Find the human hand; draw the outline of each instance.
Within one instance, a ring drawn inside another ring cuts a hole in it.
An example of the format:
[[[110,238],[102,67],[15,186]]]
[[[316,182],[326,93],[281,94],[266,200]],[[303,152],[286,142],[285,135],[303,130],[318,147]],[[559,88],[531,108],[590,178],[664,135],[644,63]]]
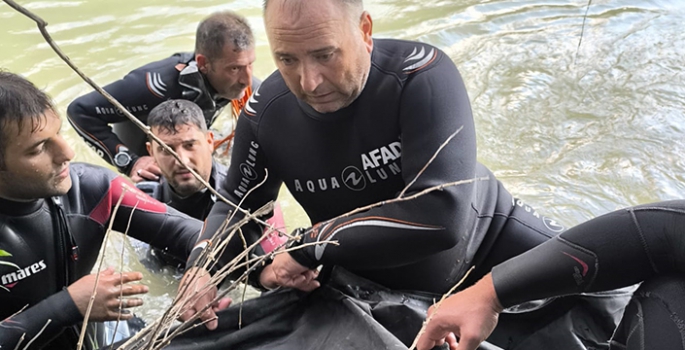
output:
[[[137,284],[129,284],[130,282],[139,281],[143,278],[141,272],[136,272],[114,273],[114,268],[110,267],[100,273],[97,287],[94,285],[98,274],[91,274],[83,277],[66,288],[81,314],[85,317],[94,287],[96,292],[89,317],[89,321],[99,322],[117,320],[127,320],[132,318],[133,314],[123,309],[139,306],[143,304],[143,300],[139,298],[120,298],[134,295],[143,294],[148,292],[148,286]]]
[[[206,287],[211,279],[209,272],[200,267],[194,267],[186,271],[179,287],[177,300],[187,300],[184,307],[186,310],[179,318],[182,322],[191,318],[204,309],[205,307],[213,302],[217,295],[217,286]],[[215,330],[218,326],[218,319],[215,313],[229,306],[231,302],[231,298],[222,298],[204,311],[200,316],[201,321],[206,322],[205,325],[208,330]]]
[[[161,175],[161,170],[157,165],[153,157],[149,156],[143,156],[138,158],[132,167],[129,176],[134,183],[136,183],[147,180],[152,181],[158,181]]]
[[[503,309],[497,298],[492,279],[489,273],[475,285],[445,299],[437,311],[434,304],[428,311],[429,318],[432,317],[418,340],[417,350],[429,350],[436,346],[442,345],[447,340],[452,350],[475,350],[492,332],[497,324],[498,316]],[[450,337],[452,331],[459,341],[457,346]]]
[[[272,289],[278,286],[288,287],[297,289],[308,292],[320,287],[320,283],[316,279],[318,276],[318,271],[309,269],[301,265],[296,261],[286,252],[282,252],[275,255],[273,262],[265,267],[260,275],[260,282],[265,288]]]

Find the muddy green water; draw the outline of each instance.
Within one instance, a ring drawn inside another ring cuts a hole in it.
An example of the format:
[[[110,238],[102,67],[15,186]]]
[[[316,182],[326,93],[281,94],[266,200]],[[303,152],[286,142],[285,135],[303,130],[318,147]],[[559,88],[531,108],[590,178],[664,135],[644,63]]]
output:
[[[589,10],[581,47],[578,47],[587,1],[583,0],[372,0],[365,3],[374,20],[374,36],[418,40],[434,44],[448,53],[462,72],[471,99],[477,130],[480,161],[490,167],[511,192],[544,213],[572,225],[613,209],[653,201],[680,198],[685,194],[684,170],[685,94],[683,59],[685,55],[685,3],[678,0],[595,0]],[[264,79],[275,67],[270,56],[261,17],[260,0],[146,0],[18,1],[47,20],[53,37],[71,59],[100,84],[111,82],[142,64],[193,48],[194,30],[199,20],[215,10],[235,10],[246,16],[254,28],[258,44],[255,74]],[[0,66],[26,76],[50,94],[63,114],[70,100],[91,90],[48,47],[32,22],[0,2]],[[152,290],[140,312],[149,320],[160,314],[177,288],[172,275],[145,273],[145,281]],[[131,247],[119,237],[114,237],[107,252],[107,263],[117,265],[123,249],[125,270],[142,270]],[[65,121],[66,135],[77,152],[77,161],[105,164],[78,138]],[[307,218],[289,197],[282,200],[289,228],[307,224]]]

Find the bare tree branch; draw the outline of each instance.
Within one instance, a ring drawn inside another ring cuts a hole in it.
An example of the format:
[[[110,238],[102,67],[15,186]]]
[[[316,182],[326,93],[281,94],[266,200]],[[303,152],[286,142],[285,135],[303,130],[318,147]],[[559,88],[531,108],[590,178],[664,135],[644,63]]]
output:
[[[423,324],[422,327],[411,345],[408,350],[412,350],[415,349],[419,339],[424,332],[427,325],[437,313],[444,300],[449,296],[463,283],[473,270],[476,266],[472,266],[465,274],[458,283],[451,288],[448,292],[444,294],[438,303],[436,304],[432,314],[431,314]]]

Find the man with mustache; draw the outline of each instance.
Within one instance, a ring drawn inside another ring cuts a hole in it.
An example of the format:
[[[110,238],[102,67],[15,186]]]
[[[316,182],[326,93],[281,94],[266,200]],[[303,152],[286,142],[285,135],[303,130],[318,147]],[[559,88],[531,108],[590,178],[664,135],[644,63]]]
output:
[[[193,101],[201,107],[207,125],[211,126],[223,108],[230,104],[233,117],[237,118],[253,89],[258,87],[260,81],[252,76],[252,65],[255,60],[254,39],[251,28],[245,18],[233,12],[227,11],[212,14],[201,22],[197,28],[195,52],[177,53],[168,58],[145,65],[132,71],[122,79],[104,87],[107,92],[119,101],[134,115],[145,123],[150,112],[154,107],[168,99],[183,99]],[[116,108],[97,92],[92,92],[73,101],[67,111],[69,121],[77,132],[100,156],[134,181],[152,180],[156,181],[161,173],[153,158],[145,154],[145,135]]]

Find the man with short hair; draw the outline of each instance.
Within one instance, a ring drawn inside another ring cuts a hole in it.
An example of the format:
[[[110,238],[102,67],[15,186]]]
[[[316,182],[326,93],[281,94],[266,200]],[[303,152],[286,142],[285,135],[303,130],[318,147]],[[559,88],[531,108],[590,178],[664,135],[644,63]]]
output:
[[[266,30],[278,71],[266,79],[247,104],[238,122],[231,164],[222,188],[231,201],[243,201],[243,209],[254,210],[276,197],[283,182],[314,223],[297,244],[308,244],[274,257],[273,262],[251,274],[253,284],[263,288],[292,287],[307,291],[318,288],[316,267],[340,266],[366,279],[395,290],[412,290],[442,294],[456,284],[471,267],[476,267],[463,287],[470,285],[488,272],[494,265],[542,243],[561,232],[565,228],[512,197],[490,171],[476,160],[475,128],[465,87],[452,60],[436,47],[418,42],[372,38],[373,21],[359,0],[267,0],[264,12]],[[189,261],[194,261],[215,234],[232,208],[218,203],[212,210]],[[406,196],[455,181],[465,182],[409,200],[390,202],[406,190]],[[225,263],[242,251],[243,243],[235,238],[229,242],[221,261]],[[241,229],[249,244],[261,236],[255,230]],[[531,324],[517,342],[546,324]],[[385,204],[348,215],[344,213],[379,202]],[[458,129],[458,134],[432,159],[443,143]],[[209,276],[201,270],[197,285],[205,283]],[[195,311],[211,300],[205,297],[196,304]],[[215,315],[208,311],[200,317],[208,321]],[[237,212],[231,224],[245,217]],[[215,319],[206,324],[211,329],[218,325]]]
[[[213,133],[208,130],[202,111],[195,103],[185,100],[168,100],[152,109],[148,117],[148,125],[152,133],[179,155],[183,162],[214,188],[218,188],[226,173],[226,167],[213,159],[212,155],[214,140]],[[141,182],[137,186],[146,186],[145,192],[154,193],[153,197],[180,211],[200,220],[204,220],[216,201],[215,196],[181,164],[159,144],[150,138],[146,145],[148,152],[159,167],[163,178],[159,183]]]
[[[135,296],[147,292],[147,286],[129,283],[143,279],[140,272],[115,273],[111,267],[97,275],[90,273],[98,257],[107,228],[111,223],[114,230],[121,231],[181,258],[188,256],[201,228],[201,222],[188,217],[145,195],[122,177],[105,168],[84,164],[71,164],[74,153],[60,133],[62,123],[49,97],[24,78],[8,72],[0,72],[0,321],[0,347],[10,349],[30,347],[45,349],[74,349],[77,343],[81,323],[93,296],[93,306],[89,320],[93,322],[128,320],[133,315],[125,309],[141,305],[143,300]],[[103,327],[89,327],[86,349],[93,349],[103,345],[97,341]]]
[[[174,151],[184,163],[214,188],[219,189],[228,169],[212,157],[214,141],[213,133],[208,130],[202,111],[193,101],[180,100],[168,100],[153,108],[148,117],[148,124],[151,132]],[[216,196],[206,189],[203,183],[192,175],[182,164],[159,144],[150,138],[146,145],[148,152],[159,167],[162,175],[160,181],[145,181],[137,183],[137,187],[163,203],[199,220],[204,220],[217,200]],[[181,267],[185,266],[184,261],[177,260],[160,250],[152,250],[151,254],[162,259],[166,264]],[[274,214],[268,221],[278,229],[285,229],[280,206],[275,205]],[[277,241],[281,239],[275,231],[271,238]]]
[[[255,59],[254,40],[250,26],[245,18],[233,12],[217,12],[203,20],[197,28],[195,53],[177,53],[168,58],[148,64],[132,71],[121,80],[108,85],[104,89],[125,106],[127,110],[145,123],[149,112],[156,106],[167,99],[183,99],[193,101],[201,107],[207,125],[211,126],[221,109],[230,103],[233,115],[236,119],[250,95],[260,82],[252,76],[252,65]],[[98,92],[92,92],[73,101],[69,106],[67,112],[69,120],[77,132],[103,159],[117,167],[120,172],[129,175],[134,182],[146,180],[157,180],[161,173],[151,156],[145,155],[145,135]]]

